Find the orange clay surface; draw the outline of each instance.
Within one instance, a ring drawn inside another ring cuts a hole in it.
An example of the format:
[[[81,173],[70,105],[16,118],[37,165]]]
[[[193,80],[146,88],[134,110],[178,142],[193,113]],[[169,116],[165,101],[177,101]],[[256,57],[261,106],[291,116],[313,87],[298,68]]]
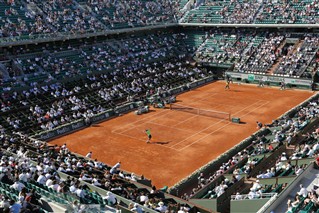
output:
[[[142,174],[147,178],[151,179],[153,184],[159,187],[166,186],[172,186],[196,170],[214,159],[256,131],[256,120],[267,124],[314,94],[310,91],[290,90],[281,91],[277,88],[259,88],[254,85],[239,85],[235,83],[230,85],[230,90],[224,90],[225,82],[215,82],[177,96],[178,104],[212,110],[230,112],[232,117],[239,117],[244,124],[236,124],[229,121],[167,109],[152,109],[148,114],[136,115],[132,112],[52,141],[49,143],[61,145],[65,143],[71,151],[84,155],[91,151],[93,152],[92,158],[97,159],[109,165],[113,165],[121,160],[121,169],[140,175]],[[145,128],[151,128],[152,137],[152,143],[146,144],[147,137],[145,133]]]

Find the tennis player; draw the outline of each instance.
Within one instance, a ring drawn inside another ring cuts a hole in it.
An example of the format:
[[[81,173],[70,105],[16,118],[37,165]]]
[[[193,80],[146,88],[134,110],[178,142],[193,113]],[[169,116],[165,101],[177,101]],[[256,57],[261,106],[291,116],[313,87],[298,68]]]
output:
[[[226,83],[225,89],[230,89],[230,82],[227,78]]]
[[[150,141],[152,137],[150,129],[146,129],[145,131],[147,135],[148,138],[146,142],[149,143],[150,143]]]

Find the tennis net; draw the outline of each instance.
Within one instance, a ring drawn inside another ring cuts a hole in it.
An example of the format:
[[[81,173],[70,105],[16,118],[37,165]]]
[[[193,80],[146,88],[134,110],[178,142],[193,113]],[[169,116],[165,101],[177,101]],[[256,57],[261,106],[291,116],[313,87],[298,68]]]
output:
[[[204,116],[216,118],[226,120],[231,120],[231,115],[230,113],[217,111],[204,109],[197,108],[183,105],[179,105],[179,104],[172,103],[171,105],[170,103],[170,110],[176,110],[190,113]]]

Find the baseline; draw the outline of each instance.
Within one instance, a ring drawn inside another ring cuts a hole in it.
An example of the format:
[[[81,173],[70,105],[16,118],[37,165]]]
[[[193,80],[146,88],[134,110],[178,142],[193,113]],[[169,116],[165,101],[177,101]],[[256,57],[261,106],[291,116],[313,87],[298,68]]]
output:
[[[162,110],[161,112],[153,114],[153,115],[146,117],[130,123],[125,125],[124,124],[124,128],[125,126],[129,126],[131,127],[127,128],[124,130],[118,132],[118,130],[124,129],[123,128],[123,126],[120,128],[113,130],[112,129],[112,133],[118,134],[119,133],[123,133],[136,127],[144,124],[149,121],[152,121],[158,119],[158,118],[163,116],[167,114],[168,114],[169,111],[165,110]],[[134,124],[145,120],[149,120],[148,121],[141,123],[143,124],[134,125]],[[152,118],[155,117],[154,119],[150,119],[148,118]],[[160,114],[162,115],[159,115]],[[133,125],[135,126],[132,126]]]
[[[143,143],[146,143],[146,140],[141,139],[141,138],[128,135],[121,133],[116,133],[116,134],[126,137],[136,140],[141,141],[143,141]],[[172,148],[168,146],[162,146],[161,144],[161,147],[168,148],[173,150],[177,152],[180,150],[173,148]],[[159,144],[154,144],[157,145]]]
[[[191,132],[185,129],[183,129],[177,128],[173,126],[169,126],[161,124],[154,122],[149,122],[151,121],[145,123],[148,123],[160,126],[166,127],[171,129],[176,130],[187,132],[189,132],[187,133]]]

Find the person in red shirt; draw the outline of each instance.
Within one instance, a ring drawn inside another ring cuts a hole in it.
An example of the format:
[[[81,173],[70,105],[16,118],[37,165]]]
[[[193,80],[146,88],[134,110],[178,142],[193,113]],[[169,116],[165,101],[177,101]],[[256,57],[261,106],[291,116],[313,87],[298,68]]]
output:
[[[315,162],[319,168],[319,155],[317,155]]]
[[[270,151],[272,151],[274,149],[272,145],[273,144],[269,144],[268,149]]]

